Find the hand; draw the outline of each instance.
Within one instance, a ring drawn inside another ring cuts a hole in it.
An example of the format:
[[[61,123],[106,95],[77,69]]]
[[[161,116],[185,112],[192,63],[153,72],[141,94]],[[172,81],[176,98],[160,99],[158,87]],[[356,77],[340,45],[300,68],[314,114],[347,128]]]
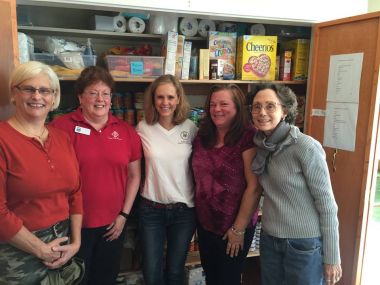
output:
[[[107,231],[105,235],[103,236],[105,237],[107,241],[112,241],[118,239],[123,230],[126,220],[125,218],[119,215],[118,215],[113,223],[112,223],[107,227]]]
[[[46,261],[43,262],[47,267],[51,269],[55,269],[60,267],[65,264],[78,252],[80,245],[81,244],[73,243],[72,244],[68,244],[62,245],[59,244],[51,247],[51,250],[56,253],[59,253],[59,258],[56,259],[50,262]]]
[[[60,258],[61,254],[62,253],[53,250],[54,246],[58,246],[62,243],[67,242],[68,238],[69,237],[61,237],[56,239],[55,239],[48,243],[43,243],[43,245],[40,249],[40,252],[38,256],[43,262],[52,262]]]
[[[235,232],[234,234],[230,228],[225,234],[223,237],[223,240],[228,239],[226,250],[226,254],[229,255],[230,255],[231,258],[235,256],[238,256],[239,252],[239,251],[243,249],[244,241],[244,235],[236,235]]]
[[[336,265],[326,264],[324,264],[324,273],[326,284],[329,285],[337,283],[340,280],[342,276],[342,269],[340,264]]]

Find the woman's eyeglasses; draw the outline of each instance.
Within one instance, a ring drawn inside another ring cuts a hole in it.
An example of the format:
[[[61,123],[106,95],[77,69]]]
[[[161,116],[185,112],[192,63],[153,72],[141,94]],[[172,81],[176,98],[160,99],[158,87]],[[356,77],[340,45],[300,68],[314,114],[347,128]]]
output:
[[[110,99],[112,95],[112,93],[110,92],[101,92],[93,90],[85,93],[86,94],[90,97],[93,98],[98,98],[96,97],[100,96],[104,99]]]
[[[38,92],[41,96],[45,96],[46,97],[55,94],[55,90],[51,88],[44,87],[36,88],[32,86],[16,86],[15,88],[19,90],[22,93],[29,96],[34,95],[38,90]]]
[[[277,106],[281,106],[284,107],[284,105],[280,103],[272,102],[270,102],[263,105],[259,103],[256,103],[252,105],[251,106],[251,113],[254,114],[258,114],[261,112],[262,108],[268,113],[272,113],[276,112],[277,108]]]

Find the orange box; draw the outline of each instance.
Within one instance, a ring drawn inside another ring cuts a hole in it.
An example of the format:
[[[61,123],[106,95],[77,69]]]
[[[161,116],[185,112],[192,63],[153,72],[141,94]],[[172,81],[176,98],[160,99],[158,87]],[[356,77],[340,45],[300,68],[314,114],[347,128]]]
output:
[[[245,35],[239,37],[238,41],[237,62],[237,78],[241,80],[275,80],[276,55],[277,49],[277,36],[267,36]]]

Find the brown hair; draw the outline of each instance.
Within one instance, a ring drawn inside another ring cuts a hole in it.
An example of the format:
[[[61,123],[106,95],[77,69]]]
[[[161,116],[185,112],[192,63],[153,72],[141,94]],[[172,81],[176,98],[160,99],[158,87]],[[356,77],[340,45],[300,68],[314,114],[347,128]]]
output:
[[[145,119],[147,124],[151,125],[159,121],[159,114],[154,105],[154,98],[156,90],[160,85],[170,83],[175,87],[177,95],[179,99],[179,103],[176,108],[173,118],[173,124],[177,125],[183,122],[187,119],[190,108],[189,104],[186,98],[182,85],[176,77],[172,75],[162,75],[153,81],[149,86],[145,92],[144,97],[144,105]]]
[[[111,90],[112,91],[114,87],[114,81],[112,76],[109,72],[109,71],[101,67],[97,66],[91,66],[89,67],[88,67],[83,70],[78,78],[75,83],[75,94],[78,96],[82,94],[87,87],[95,83],[100,82],[104,82]]]
[[[212,86],[206,99],[205,106],[206,117],[202,120],[199,131],[198,133],[201,139],[202,145],[207,148],[211,148],[215,146],[217,137],[216,132],[216,127],[214,123],[211,118],[210,111],[210,103],[213,93],[223,90],[227,90],[231,92],[233,101],[235,105],[237,112],[235,117],[232,122],[231,126],[224,139],[224,144],[227,146],[231,146],[235,145],[244,133],[246,129],[250,127],[249,115],[248,108],[246,104],[246,98],[244,94],[239,87],[235,84],[228,84],[224,85],[216,85]]]

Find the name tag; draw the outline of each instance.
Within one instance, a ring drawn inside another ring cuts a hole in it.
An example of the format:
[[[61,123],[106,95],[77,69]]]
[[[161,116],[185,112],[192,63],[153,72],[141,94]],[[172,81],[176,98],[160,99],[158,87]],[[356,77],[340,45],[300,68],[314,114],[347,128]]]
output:
[[[77,133],[78,133],[86,135],[90,135],[91,130],[90,129],[78,126],[75,126],[75,130],[73,130]]]

